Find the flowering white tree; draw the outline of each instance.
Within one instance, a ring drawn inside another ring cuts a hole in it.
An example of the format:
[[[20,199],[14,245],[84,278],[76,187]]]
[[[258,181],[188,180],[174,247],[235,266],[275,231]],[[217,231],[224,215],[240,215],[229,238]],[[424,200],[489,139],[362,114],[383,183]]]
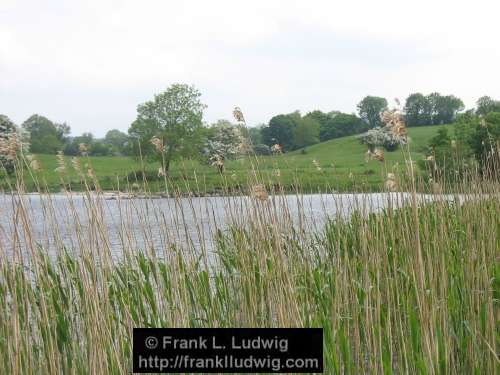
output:
[[[357,137],[363,145],[365,143],[372,152],[377,146],[381,146],[385,148],[390,151],[396,149],[401,142],[400,138],[396,135],[384,127],[382,128],[378,127],[378,128],[371,129],[365,133],[362,134]]]
[[[375,148],[379,145],[389,151],[395,150],[398,146],[406,144],[408,140],[406,133],[406,128],[403,117],[398,109],[394,109],[392,110],[387,110],[381,113],[380,117],[385,126],[373,128],[357,137],[362,144],[366,144],[368,147],[370,152],[374,152]]]
[[[16,126],[6,115],[0,115],[0,170],[5,169],[9,173],[13,173],[15,161],[18,153],[22,151],[24,145],[19,134]]]
[[[223,173],[225,160],[233,159],[245,152],[245,141],[240,128],[226,120],[219,120],[210,127],[210,133],[205,144],[204,152],[209,162],[218,168],[219,172]]]

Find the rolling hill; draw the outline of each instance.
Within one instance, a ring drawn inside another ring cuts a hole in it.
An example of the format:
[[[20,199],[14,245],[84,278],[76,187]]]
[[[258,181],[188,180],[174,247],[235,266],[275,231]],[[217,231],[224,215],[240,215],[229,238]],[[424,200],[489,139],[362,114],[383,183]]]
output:
[[[404,153],[400,150],[385,153],[385,162],[371,161],[367,163],[363,158],[367,147],[360,144],[354,135],[324,142],[283,155],[254,157],[226,162],[226,170],[223,178],[217,173],[216,168],[203,164],[196,160],[185,160],[174,162],[170,174],[171,181],[182,190],[193,189],[203,191],[211,191],[222,186],[243,186],[247,184],[249,171],[254,166],[267,185],[282,184],[287,190],[292,190],[299,186],[302,191],[335,190],[341,191],[360,190],[380,190],[388,170],[398,172],[398,165],[405,165]],[[91,165],[103,190],[122,190],[127,184],[127,175],[129,183],[135,179],[135,175],[142,170],[147,170],[146,174],[152,181],[150,187],[154,190],[163,191],[164,180],[157,178],[158,163],[150,162],[144,164],[129,157],[91,157],[80,158],[84,172]],[[451,127],[451,125],[408,128],[412,160],[422,159],[425,146],[441,127]],[[61,178],[55,170],[58,164],[54,155],[36,155],[43,168],[37,177],[52,191],[59,191],[61,184]],[[66,156],[67,173],[64,177],[64,183],[71,183],[73,189],[78,190],[80,184],[78,175],[71,166],[71,158]],[[33,189],[32,178],[28,172],[25,174],[28,188]],[[5,180],[0,182],[4,189],[9,189]]]

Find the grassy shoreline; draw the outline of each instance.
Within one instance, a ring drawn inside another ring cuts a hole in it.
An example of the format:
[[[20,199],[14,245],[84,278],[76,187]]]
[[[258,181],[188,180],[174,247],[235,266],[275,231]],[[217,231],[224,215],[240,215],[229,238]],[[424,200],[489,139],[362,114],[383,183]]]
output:
[[[401,150],[385,153],[385,161],[381,163],[377,161],[364,162],[366,146],[360,144],[354,135],[329,141],[305,148],[305,152],[300,150],[282,155],[240,159],[227,162],[224,175],[217,173],[216,168],[194,160],[174,161],[167,183],[175,190],[186,193],[191,192],[215,194],[230,189],[236,192],[249,184],[248,175],[253,170],[258,170],[261,180],[270,188],[278,186],[288,192],[297,192],[308,193],[322,191],[351,192],[382,191],[387,172],[396,173],[403,173],[405,169],[405,153]],[[155,162],[141,162],[129,157],[87,157],[78,159],[86,174],[85,164],[89,165],[98,180],[100,189],[107,191],[133,191],[132,185],[143,183],[144,176],[148,181],[148,190],[156,193],[165,192],[165,179],[158,176],[159,163]],[[58,165],[56,155],[35,155],[43,170],[35,176],[43,190],[55,192],[70,188],[74,191],[85,191],[87,187],[72,166],[71,157],[64,157],[67,168],[66,173],[62,176],[55,170]],[[441,127],[450,128],[454,125],[408,128],[411,141],[411,156],[414,161],[424,158],[423,151],[428,142]],[[40,188],[34,182],[32,176],[27,170],[23,176],[26,191],[36,191]],[[0,177],[0,188],[6,190],[10,189],[6,179]]]

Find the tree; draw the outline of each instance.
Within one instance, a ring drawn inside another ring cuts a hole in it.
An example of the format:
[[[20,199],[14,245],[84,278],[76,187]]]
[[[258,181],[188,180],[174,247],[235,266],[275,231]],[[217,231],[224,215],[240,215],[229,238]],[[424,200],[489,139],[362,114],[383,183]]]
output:
[[[16,126],[6,115],[0,114],[0,137],[5,137],[9,134],[16,130]]]
[[[271,149],[268,145],[262,144],[255,144],[253,148],[256,155],[271,155],[272,153]]]
[[[327,133],[330,127],[330,120],[334,117],[337,112],[325,113],[319,110],[315,110],[308,113],[307,113],[305,117],[309,118],[315,121],[319,124],[320,128],[320,140],[322,141],[326,140],[324,135]]]
[[[369,150],[373,151],[376,147],[380,146],[389,151],[395,151],[398,147],[403,141],[403,140],[391,131],[386,127],[377,127],[357,136],[361,144],[364,144],[368,146]]]
[[[319,142],[319,138],[320,128],[319,123],[313,119],[309,117],[302,117],[298,122],[297,126],[293,130],[293,139],[295,148],[302,148]]]
[[[381,97],[371,96],[366,96],[357,106],[359,117],[364,121],[372,128],[378,127],[383,125],[380,118],[380,114],[387,109],[388,104],[386,99]]]
[[[476,105],[477,106],[476,113],[479,115],[485,115],[491,112],[500,112],[500,101],[493,100],[491,97],[487,96],[483,96],[477,100]]]
[[[125,154],[128,141],[128,135],[116,129],[114,129],[107,132],[104,139],[104,143],[110,145],[113,153],[118,154]]]
[[[448,130],[445,128],[440,128],[437,133],[429,142],[429,146],[434,149],[435,148],[448,145],[449,144],[451,144],[451,139],[448,134]]]
[[[265,145],[272,146],[278,143],[284,151],[294,150],[293,133],[301,118],[301,114],[297,111],[289,114],[282,114],[275,116],[269,121],[269,125],[261,130],[262,136],[262,140]]]
[[[137,111],[137,118],[129,129],[129,135],[135,140],[137,145],[140,146],[142,155],[149,156],[156,155],[163,168],[167,173],[172,159],[178,156],[189,155],[198,148],[201,141],[199,132],[202,127],[203,112],[206,107],[200,100],[201,93],[193,86],[182,84],[173,84],[165,91],[154,96],[154,99],[138,106]],[[148,145],[153,137],[157,137],[164,146],[164,151],[161,156],[154,153],[154,148]],[[139,156],[139,151],[136,147],[136,155]]]
[[[404,107],[406,124],[409,126],[419,126],[428,125],[432,124],[432,105],[427,97],[420,93],[415,93],[408,96]]]
[[[94,136],[90,133],[84,133],[80,136],[77,136],[70,139],[66,146],[64,150],[64,154],[74,156],[81,154],[80,145],[83,144],[86,146],[89,151],[91,151],[94,140]]]
[[[481,172],[486,176],[499,178],[500,176],[500,112],[489,112],[484,118],[476,123],[475,130],[469,137],[469,144],[481,168]]]
[[[257,126],[251,127],[248,128],[248,133],[251,141],[253,145],[262,144],[262,134],[261,132],[263,127],[265,127],[265,123]]]
[[[16,150],[11,147],[11,137],[16,131],[16,126],[7,116],[0,114],[0,172],[4,167],[7,173],[12,173],[14,169],[15,155]]]
[[[457,114],[464,109],[464,104],[462,100],[452,95],[443,96],[436,92],[427,96],[427,100],[428,100],[432,109],[432,122],[434,125],[443,124],[447,124],[452,123],[455,119]]]
[[[452,180],[461,179],[465,171],[471,168],[472,163],[476,162],[482,175],[489,178],[500,178],[500,113],[492,112],[483,117],[478,116],[469,112],[459,116],[455,125],[453,139],[445,128],[439,129],[438,134],[430,140],[428,148],[427,159],[419,162],[420,167],[432,174],[433,178],[439,179],[445,177]]]
[[[90,146],[89,151],[89,155],[94,156],[108,156],[112,154],[113,153],[113,149],[111,145],[107,143],[103,140],[95,140]]]
[[[244,140],[240,128],[226,120],[219,120],[210,127],[207,139],[205,145],[204,153],[207,157],[208,161],[214,163],[219,167],[219,171],[223,172],[225,160],[233,159],[243,152],[243,148]]]
[[[33,153],[50,154],[54,154],[59,150],[63,149],[66,138],[70,131],[70,127],[66,124],[57,124],[46,118],[46,117],[35,114],[27,119],[22,125],[22,128],[29,133],[31,141],[30,150]]]
[[[428,150],[426,159],[418,161],[419,167],[430,175],[434,180],[439,181],[445,179],[449,181],[454,181],[463,178],[464,173],[467,169],[469,155],[464,152],[459,152],[458,142],[456,139],[452,139],[448,133],[448,129],[443,127],[439,129],[436,135],[429,142]]]
[[[320,126],[320,141],[325,141],[331,139],[342,137],[354,134],[358,134],[368,130],[368,125],[356,115],[343,113],[337,111],[333,111],[328,113],[324,113],[320,111],[314,111],[306,115],[306,117],[310,117],[316,120]]]

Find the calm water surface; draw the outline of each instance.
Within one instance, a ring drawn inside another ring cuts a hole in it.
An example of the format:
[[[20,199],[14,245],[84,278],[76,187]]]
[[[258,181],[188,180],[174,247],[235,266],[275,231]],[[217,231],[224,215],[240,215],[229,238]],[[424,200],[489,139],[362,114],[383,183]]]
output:
[[[27,248],[40,246],[52,252],[64,248],[77,253],[85,249],[95,251],[109,249],[114,256],[119,258],[124,250],[151,250],[160,253],[174,245],[179,249],[212,251],[214,247],[214,235],[218,230],[225,231],[229,225],[247,225],[258,216],[257,212],[264,213],[264,218],[277,225],[283,230],[298,223],[309,232],[322,228],[328,219],[348,218],[355,210],[364,214],[380,211],[389,206],[399,207],[409,202],[411,198],[408,193],[374,193],[370,194],[292,195],[271,197],[267,202],[257,202],[247,197],[213,197],[145,199],[141,198],[121,199],[58,195],[46,196],[34,195],[14,196],[5,194],[0,196],[0,249],[9,255],[29,252]],[[418,195],[419,201],[427,202],[437,198],[431,195]],[[442,196],[438,199],[454,200],[453,196]]]

